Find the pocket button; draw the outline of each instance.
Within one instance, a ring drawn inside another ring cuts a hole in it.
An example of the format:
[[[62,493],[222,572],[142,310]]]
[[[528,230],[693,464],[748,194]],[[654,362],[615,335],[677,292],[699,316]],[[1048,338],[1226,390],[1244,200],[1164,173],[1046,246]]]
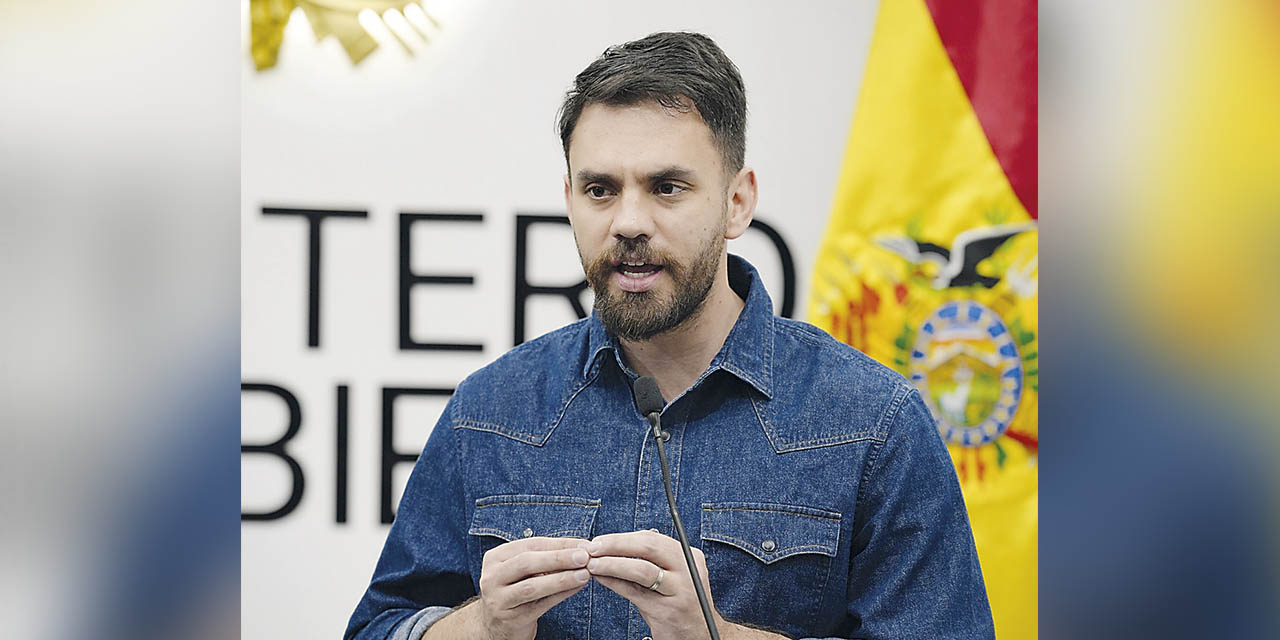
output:
[[[776,543],[772,540],[766,540],[761,544],[761,548],[766,552],[770,552],[774,551],[776,547]]]
[[[527,538],[532,536],[533,532],[531,528],[525,528],[522,533],[522,537]]]

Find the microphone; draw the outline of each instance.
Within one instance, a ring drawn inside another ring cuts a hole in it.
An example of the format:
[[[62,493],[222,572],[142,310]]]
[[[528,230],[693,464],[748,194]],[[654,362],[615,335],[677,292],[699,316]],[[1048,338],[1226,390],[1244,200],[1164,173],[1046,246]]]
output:
[[[662,430],[660,414],[666,404],[654,377],[644,376],[636,380],[633,387],[633,393],[637,407],[649,420],[659,456],[666,494],[669,508],[683,553],[692,578],[697,597],[712,640],[720,640],[704,588],[691,551],[684,528],[676,507],[664,445],[671,436]]]
[[[665,408],[665,401],[659,389],[656,379],[650,376],[644,376],[637,379],[634,384],[633,391],[637,407],[643,415],[659,414]]]

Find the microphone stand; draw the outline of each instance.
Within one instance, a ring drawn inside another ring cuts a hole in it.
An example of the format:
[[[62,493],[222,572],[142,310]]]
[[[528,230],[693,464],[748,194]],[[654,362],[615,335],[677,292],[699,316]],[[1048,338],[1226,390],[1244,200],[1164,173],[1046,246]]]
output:
[[[671,484],[669,468],[665,452],[664,443],[670,436],[661,429],[660,413],[655,411],[646,414],[652,428],[651,432],[655,439],[663,476],[665,492],[677,535],[687,564],[690,571],[697,597],[712,640],[720,640],[705,590],[700,578],[683,525],[678,512]]]

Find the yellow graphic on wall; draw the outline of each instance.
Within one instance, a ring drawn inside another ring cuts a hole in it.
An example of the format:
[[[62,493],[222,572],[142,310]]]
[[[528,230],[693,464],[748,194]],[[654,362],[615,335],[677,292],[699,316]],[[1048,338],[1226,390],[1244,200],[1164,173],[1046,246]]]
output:
[[[256,70],[261,71],[275,66],[286,27],[295,9],[300,8],[308,21],[318,41],[331,36],[338,39],[353,64],[358,64],[380,45],[361,23],[360,14],[369,10],[380,21],[392,10],[403,15],[418,16],[420,20],[404,20],[401,24],[408,25],[423,41],[428,39],[427,27],[440,28],[439,22],[424,9],[420,0],[250,0],[251,50]],[[396,31],[388,29],[388,33],[401,44],[405,52],[412,56],[413,50]]]

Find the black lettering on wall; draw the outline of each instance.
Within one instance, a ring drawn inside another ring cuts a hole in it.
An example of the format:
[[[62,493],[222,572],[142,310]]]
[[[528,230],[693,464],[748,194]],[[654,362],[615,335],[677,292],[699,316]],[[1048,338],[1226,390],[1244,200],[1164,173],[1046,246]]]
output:
[[[753,219],[749,227],[758,230],[766,235],[774,245],[778,252],[783,274],[783,292],[780,316],[793,319],[796,291],[796,276],[794,260],[786,242],[778,231],[770,225],[758,219]]]
[[[399,344],[400,350],[483,351],[483,344],[474,343],[418,342],[411,335],[411,317],[410,294],[415,285],[463,285],[470,286],[474,284],[474,276],[442,275],[428,275],[414,273],[411,268],[411,229],[414,224],[420,222],[483,222],[482,214],[453,214],[401,213],[399,219]]]
[[[284,505],[274,511],[266,512],[241,512],[241,520],[249,521],[275,520],[283,517],[293,511],[301,501],[305,486],[303,470],[297,460],[287,453],[284,445],[299,433],[301,422],[301,410],[296,396],[286,389],[276,385],[261,383],[241,383],[242,392],[265,392],[275,394],[285,402],[289,412],[289,424],[284,434],[277,440],[268,444],[248,445],[242,443],[241,450],[243,454],[265,454],[277,456],[289,466],[292,477],[292,486],[290,496]]]
[[[321,231],[321,224],[325,218],[334,217],[359,218],[367,218],[367,211],[350,210],[298,209],[291,208],[265,207],[262,210],[263,215],[287,215],[304,217],[308,222],[309,246],[308,269],[309,273],[308,318],[308,346],[316,349],[319,345],[320,301]]]
[[[381,489],[380,493],[381,523],[390,524],[394,521],[395,513],[392,487],[394,467],[399,464],[416,462],[419,453],[405,453],[396,451],[394,447],[394,405],[397,398],[405,395],[450,397],[454,392],[454,388],[400,388],[390,387],[382,389],[381,462]]]
[[[568,286],[535,285],[528,281],[528,229],[535,224],[558,224],[569,225],[568,216],[544,215],[521,215],[516,216],[515,238],[516,242],[515,253],[513,345],[519,345],[526,340],[526,305],[529,298],[536,295],[562,296],[567,299],[578,319],[585,318],[588,313],[581,301],[581,294],[589,285],[585,279]]]
[[[348,511],[348,495],[349,417],[348,396],[349,389],[347,385],[338,385],[336,401],[336,451],[335,474],[336,489],[335,508],[335,518],[337,523],[346,523]]]

